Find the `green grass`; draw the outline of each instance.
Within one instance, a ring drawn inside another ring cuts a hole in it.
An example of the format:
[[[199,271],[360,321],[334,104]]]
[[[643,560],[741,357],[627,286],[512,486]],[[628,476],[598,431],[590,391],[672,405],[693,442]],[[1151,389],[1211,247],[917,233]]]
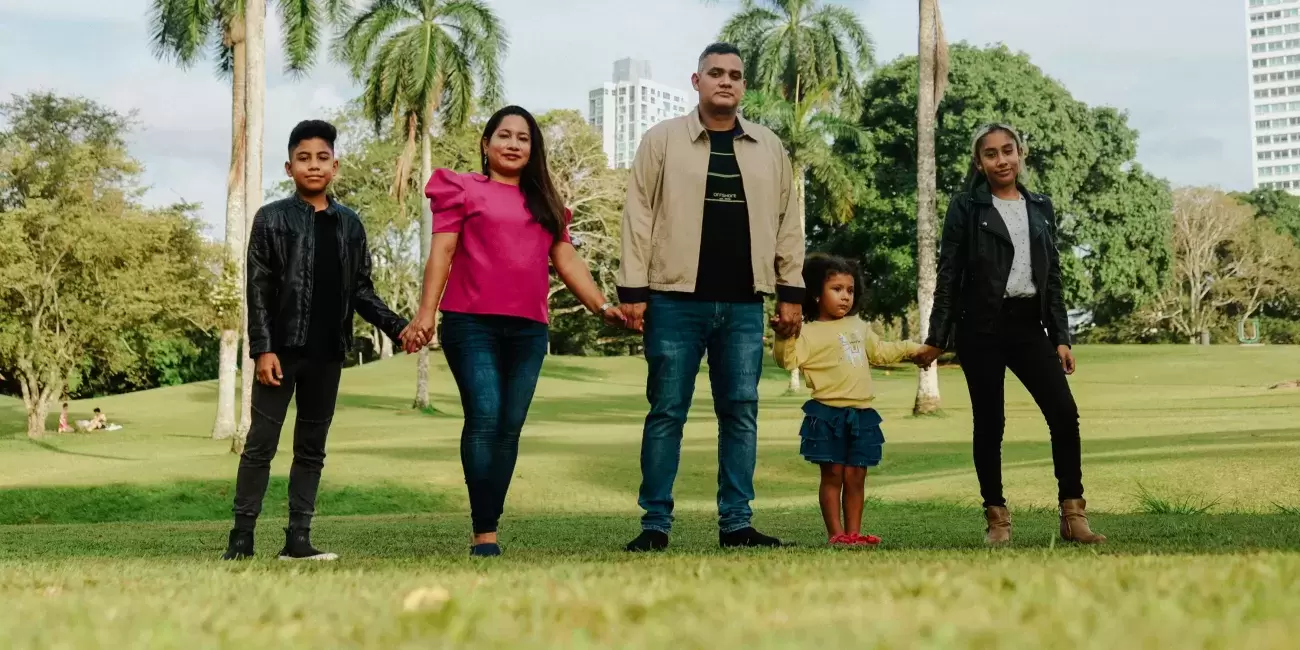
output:
[[[549,358],[527,428],[502,530],[506,556],[488,563],[467,558],[468,520],[458,449],[460,403],[443,365],[435,364],[434,414],[410,410],[414,360],[402,357],[345,372],[314,529],[317,544],[344,556],[338,563],[305,566],[274,561],[281,540],[292,431],[283,434],[254,561],[232,564],[215,561],[225,541],[236,458],[208,436],[216,385],[206,383],[73,404],[74,418],[98,406],[126,428],[114,433],[64,435],[28,442],[20,402],[0,400],[0,648],[670,647],[1087,648],[1291,648],[1300,625],[1300,391],[1267,388],[1300,375],[1300,348],[1116,347],[1081,347],[1079,372],[1072,380],[1083,418],[1085,482],[1094,525],[1112,539],[1101,549],[1062,545],[1057,539],[1047,430],[1024,389],[1009,383],[1004,480],[1013,509],[1015,545],[986,551],[969,446],[970,408],[959,369],[942,370],[943,416],[918,419],[908,416],[916,373],[906,369],[875,373],[888,442],[884,462],[869,477],[868,529],[886,539],[880,549],[862,552],[825,549],[815,504],[816,471],[797,456],[800,395],[785,395],[780,371],[769,367],[762,384],[756,525],[797,544],[775,552],[721,552],[715,541],[716,444],[705,374],[700,377],[677,484],[678,522],[670,552],[654,557],[627,556],[617,549],[636,532],[639,434],[645,411],[643,360]]]

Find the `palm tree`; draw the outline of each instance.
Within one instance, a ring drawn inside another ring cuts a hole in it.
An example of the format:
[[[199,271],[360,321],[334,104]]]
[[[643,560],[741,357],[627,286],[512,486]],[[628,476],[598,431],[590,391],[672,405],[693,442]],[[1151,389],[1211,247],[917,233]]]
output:
[[[155,55],[187,69],[204,56],[205,50],[210,50],[216,59],[218,76],[232,80],[232,149],[227,184],[226,223],[222,289],[223,300],[218,389],[218,406],[212,434],[216,440],[237,436],[235,413],[235,379],[240,350],[240,326],[243,319],[243,282],[245,241],[252,214],[260,204],[262,97],[265,89],[264,48],[261,42],[261,23],[255,25],[258,41],[250,53],[246,23],[246,11],[265,16],[265,2],[247,3],[242,0],[153,0],[149,15],[151,44]],[[312,0],[292,2],[280,0],[287,71],[299,75],[311,67],[323,28],[322,19],[339,18],[346,7],[346,0]],[[248,408],[247,389],[252,373],[245,372],[245,414]],[[254,91],[256,107],[249,106],[249,90]],[[250,193],[247,183],[253,177],[256,189]],[[248,142],[250,128],[256,135],[255,142]],[[250,155],[256,155],[255,166],[248,165]],[[249,123],[250,109],[255,122]]]
[[[935,132],[937,107],[946,87],[948,71],[947,47],[939,17],[938,0],[919,0],[919,78],[917,120],[917,184],[918,188],[917,221],[918,310],[921,340],[925,340],[929,332],[929,322],[937,279],[937,229]],[[933,365],[919,372],[917,392],[914,404],[914,415],[933,414],[938,410],[940,402],[937,368]]]
[[[858,178],[843,157],[836,155],[832,145],[837,141],[855,141],[865,145],[866,132],[857,122],[843,118],[834,109],[838,100],[830,82],[824,82],[818,87],[805,90],[797,80],[793,97],[799,98],[792,101],[775,92],[767,90],[752,90],[746,93],[742,106],[745,116],[771,129],[782,141],[790,158],[793,171],[793,188],[801,225],[806,224],[805,188],[809,173],[821,189],[834,219],[842,222],[851,218],[859,186]],[[791,372],[790,391],[800,390],[800,374],[795,368]]]
[[[740,11],[731,17],[721,31],[720,38],[739,47],[746,63],[746,77],[752,86],[769,90],[778,89],[785,98],[800,98],[798,93],[829,89],[854,114],[863,99],[861,82],[874,63],[874,48],[871,38],[853,11],[843,6],[821,3],[817,0],[740,0]]]
[[[431,133],[436,115],[444,129],[465,125],[477,107],[493,107],[500,101],[502,90],[500,63],[508,46],[507,33],[492,9],[482,0],[372,0],[336,42],[336,55],[363,86],[363,111],[378,130],[387,119],[399,124],[406,134],[406,147],[397,164],[392,190],[401,203],[409,178],[416,148],[421,152],[420,182],[432,175]],[[414,408],[428,410],[429,347],[424,348],[419,355]],[[427,262],[432,236],[432,216],[426,203],[422,216],[420,236],[422,265]]]

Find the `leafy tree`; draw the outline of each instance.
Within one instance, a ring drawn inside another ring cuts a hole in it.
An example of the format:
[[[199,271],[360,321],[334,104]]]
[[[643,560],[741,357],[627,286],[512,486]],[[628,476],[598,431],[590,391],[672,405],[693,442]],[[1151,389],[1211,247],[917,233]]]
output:
[[[1151,302],[1148,308],[1150,320],[1176,333],[1191,343],[1210,344],[1210,331],[1223,316],[1223,307],[1232,304],[1230,285],[1234,269],[1226,248],[1252,221],[1252,210],[1218,191],[1208,188],[1180,188],[1174,194],[1172,243],[1175,254],[1173,279]]]
[[[173,61],[183,68],[190,68],[209,51],[215,59],[218,76],[231,80],[232,98],[232,143],[227,188],[225,236],[225,258],[222,266],[224,295],[234,296],[238,303],[222,312],[217,412],[212,437],[220,439],[237,435],[235,415],[235,381],[242,321],[242,293],[245,238],[253,216],[261,201],[261,144],[263,101],[265,84],[264,43],[265,0],[250,3],[243,0],[152,0],[149,15],[151,45],[157,58]],[[300,75],[311,68],[327,22],[341,19],[346,9],[346,0],[279,0],[282,48],[286,57],[286,71]],[[245,373],[243,431],[247,428],[251,373]]]
[[[970,136],[979,125],[996,121],[1013,123],[1027,139],[1030,151],[1025,161],[1025,181],[1030,189],[1051,195],[1056,210],[1068,305],[1093,312],[1095,321],[1103,324],[1132,311],[1162,288],[1172,261],[1168,212],[1171,204],[1166,183],[1148,174],[1135,160],[1137,136],[1123,113],[1107,107],[1092,108],[1073,98],[1066,89],[1031,63],[1026,55],[1013,53],[1004,47],[978,48],[959,43],[950,49],[951,71],[947,90],[939,107],[935,149],[940,214],[946,210],[947,198],[962,188],[970,165]],[[868,131],[867,146],[837,142],[837,150],[866,175],[867,189],[852,221],[841,225],[818,209],[811,214],[810,239],[815,247],[860,258],[868,275],[868,308],[875,316],[902,317],[916,294],[916,110],[918,74],[916,57],[903,57],[879,69],[866,86],[861,125]]]
[[[392,119],[406,131],[406,143],[392,178],[393,193],[403,198],[417,146],[421,152],[420,179],[427,180],[432,174],[431,134],[437,114],[445,131],[466,125],[477,106],[492,107],[499,102],[502,90],[500,65],[509,43],[505,29],[493,10],[482,0],[372,0],[339,38],[335,48],[337,58],[349,66],[352,76],[363,84],[363,109],[378,131],[385,120]],[[419,353],[415,408],[428,409],[428,347]],[[421,263],[427,260],[432,237],[432,216],[427,207],[422,213],[420,229]]]
[[[127,376],[138,382],[147,371],[147,342],[206,327],[215,320],[210,295],[215,279],[205,258],[199,223],[189,205],[149,211],[138,206],[140,166],[127,155],[123,138],[129,119],[86,100],[35,93],[0,106],[0,119],[11,126],[0,134],[0,330],[0,367],[11,369],[19,380],[31,438],[42,435],[49,407],[76,378],[77,373]]]
[[[591,269],[593,277],[608,296],[613,296],[619,255],[621,215],[626,193],[626,170],[610,170],[600,137],[576,110],[555,110],[539,116],[538,122],[545,135],[548,162],[553,181],[565,205],[573,213],[569,228],[575,247]],[[621,332],[616,334],[603,327],[600,320],[591,317],[567,289],[557,275],[552,274],[549,296],[553,325],[552,346],[558,353],[587,354],[614,346],[626,349],[628,335]]]
[[[1300,247],[1300,198],[1283,190],[1258,188],[1248,193],[1232,193],[1232,197],[1255,208],[1258,216],[1271,222],[1279,229],[1291,238]]]

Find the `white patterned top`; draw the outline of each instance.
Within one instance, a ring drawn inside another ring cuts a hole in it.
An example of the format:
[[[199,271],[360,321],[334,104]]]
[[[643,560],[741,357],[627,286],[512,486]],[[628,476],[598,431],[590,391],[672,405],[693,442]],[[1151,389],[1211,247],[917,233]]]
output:
[[[1021,197],[1015,200],[1005,200],[994,196],[993,200],[996,208],[1006,224],[1014,247],[1014,255],[1006,289],[1006,296],[1013,298],[1034,297],[1037,293],[1033,277],[1027,208],[1025,199]]]

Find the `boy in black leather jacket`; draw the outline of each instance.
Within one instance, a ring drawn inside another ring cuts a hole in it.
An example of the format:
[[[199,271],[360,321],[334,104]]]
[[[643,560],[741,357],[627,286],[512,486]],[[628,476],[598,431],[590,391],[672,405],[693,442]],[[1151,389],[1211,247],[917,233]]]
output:
[[[353,311],[400,343],[409,322],[393,313],[376,294],[371,280],[371,260],[362,223],[352,210],[336,202],[326,193],[339,165],[334,153],[336,129],[325,121],[313,120],[299,123],[290,134],[286,173],[295,181],[296,195],[261,207],[254,219],[247,252],[247,299],[250,354],[256,361],[257,382],[252,392],[252,423],[239,466],[234,503],[234,525],[223,559],[238,559],[254,555],[253,535],[289,402],[296,392],[297,417],[294,429],[294,456],[289,479],[289,524],[280,559],[334,560],[338,556],[315,549],[310,542],[310,527],[325,454],[325,443],[335,407],[344,355],[351,349]]]

